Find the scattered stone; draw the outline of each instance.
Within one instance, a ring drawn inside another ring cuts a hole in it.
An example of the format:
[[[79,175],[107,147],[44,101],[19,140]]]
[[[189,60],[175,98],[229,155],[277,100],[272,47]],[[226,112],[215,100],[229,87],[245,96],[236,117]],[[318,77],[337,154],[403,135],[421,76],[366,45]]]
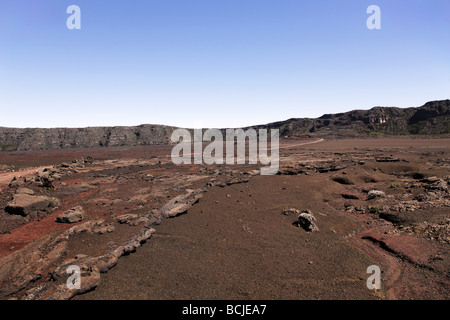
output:
[[[319,229],[316,224],[316,219],[310,210],[304,210],[298,217],[298,225],[300,226],[304,229],[309,232],[314,232],[319,231]]]
[[[425,221],[417,223],[410,226],[403,226],[399,227],[400,232],[407,235],[411,235],[418,236],[431,239],[436,240],[442,243],[450,244],[450,218],[446,218],[445,220],[435,224]]]
[[[370,190],[368,193],[368,199],[373,199],[379,197],[386,197],[386,195],[383,191],[377,190]]]
[[[338,171],[346,168],[348,166],[344,165],[335,163],[330,163],[322,166],[316,166],[315,169],[320,173],[325,173],[334,171]]]
[[[403,201],[396,204],[391,207],[392,212],[393,211],[400,212],[409,211],[411,212],[416,210],[420,208],[420,207],[416,201]]]
[[[35,178],[35,182],[37,186],[45,188],[54,188],[53,183],[54,180],[49,170],[45,172],[39,173],[37,177]]]
[[[420,202],[430,201],[434,201],[440,199],[439,195],[437,193],[429,191],[430,192],[425,192],[427,193],[417,195],[414,199]]]
[[[50,200],[49,207],[52,208],[56,208],[60,206],[61,204],[59,199],[55,197],[50,197],[49,200]]]
[[[282,214],[286,216],[296,215],[300,214],[300,210],[293,208],[288,208],[290,209],[283,210]]]
[[[101,234],[110,233],[114,231],[115,231],[115,227],[112,225],[98,225],[100,226],[95,226],[92,231],[94,232],[92,233]]]
[[[295,175],[307,172],[302,168],[297,168],[290,166],[283,168],[278,171],[277,174],[278,175]]]
[[[57,217],[56,221],[62,223],[73,223],[81,221],[84,219],[84,211],[82,207],[81,206],[77,206],[67,211],[61,215]]]
[[[131,223],[139,218],[139,215],[137,214],[126,214],[116,217],[116,221],[117,221],[121,224],[131,224]]]
[[[84,163],[84,164],[89,165],[91,165],[93,161],[93,157],[89,156],[86,157],[82,159]]]
[[[50,290],[53,288],[45,288],[49,291],[54,291],[52,293],[47,299],[50,300],[68,300],[74,296],[90,291],[97,287],[100,282],[101,277],[100,272],[97,266],[88,264],[79,265],[81,273],[80,276],[80,289],[74,288],[69,289],[65,283],[60,285],[53,290]],[[67,270],[68,266],[64,268]]]
[[[446,181],[442,179],[438,179],[438,180],[431,183],[425,187],[428,190],[434,190],[447,192],[448,190],[448,185]]]
[[[8,187],[13,188],[20,187],[24,185],[24,183],[20,178],[14,177],[13,178],[9,184],[8,183]]]
[[[422,182],[431,184],[434,183],[438,182],[442,179],[439,179],[439,178],[435,176],[433,176],[426,178],[422,179],[421,183]]]

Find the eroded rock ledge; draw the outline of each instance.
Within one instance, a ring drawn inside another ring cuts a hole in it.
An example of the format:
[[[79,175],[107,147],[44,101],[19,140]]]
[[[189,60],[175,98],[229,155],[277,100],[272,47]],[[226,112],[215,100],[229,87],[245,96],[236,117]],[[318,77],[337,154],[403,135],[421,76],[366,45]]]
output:
[[[114,266],[122,255],[132,252],[149,238],[156,230],[147,226],[142,232],[103,255],[95,257],[86,256],[68,260],[51,272],[51,281],[33,287],[25,292],[25,299],[69,299],[78,294],[94,289],[100,281],[100,273],[105,272]],[[67,251],[69,239],[75,235],[85,232],[94,233],[103,225],[105,221],[88,221],[73,227],[55,238],[47,237],[34,242],[27,246],[0,260],[0,298],[6,298],[18,292],[34,282],[40,279],[57,260]],[[81,289],[68,289],[63,276],[70,265],[80,266],[81,272]]]

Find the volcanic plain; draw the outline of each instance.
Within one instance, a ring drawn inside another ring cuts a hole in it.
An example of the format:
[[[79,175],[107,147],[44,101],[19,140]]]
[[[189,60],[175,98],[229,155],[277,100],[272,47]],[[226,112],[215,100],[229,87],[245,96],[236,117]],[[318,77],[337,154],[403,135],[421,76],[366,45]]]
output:
[[[270,176],[259,175],[260,165],[174,165],[170,156],[172,145],[163,145],[0,152],[0,162],[6,170],[0,173],[0,299],[45,299],[325,299],[450,299],[450,233],[450,139],[381,138],[331,140],[307,138],[280,139],[280,166],[278,174]],[[367,268],[375,265],[381,269],[381,288],[369,289]],[[81,270],[80,287],[67,286],[69,266],[77,266]]]

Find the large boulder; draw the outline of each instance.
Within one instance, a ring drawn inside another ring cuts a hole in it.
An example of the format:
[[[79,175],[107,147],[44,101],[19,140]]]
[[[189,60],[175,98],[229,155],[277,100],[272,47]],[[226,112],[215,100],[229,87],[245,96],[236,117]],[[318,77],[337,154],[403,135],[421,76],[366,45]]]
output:
[[[16,214],[24,216],[30,215],[29,214],[34,211],[40,211],[44,210],[49,207],[50,199],[44,196],[36,196],[24,193],[14,195],[13,200],[8,203],[5,209],[5,211],[11,214]]]
[[[82,207],[80,206],[76,206],[57,217],[56,221],[62,223],[73,223],[81,221],[84,219],[84,211]]]

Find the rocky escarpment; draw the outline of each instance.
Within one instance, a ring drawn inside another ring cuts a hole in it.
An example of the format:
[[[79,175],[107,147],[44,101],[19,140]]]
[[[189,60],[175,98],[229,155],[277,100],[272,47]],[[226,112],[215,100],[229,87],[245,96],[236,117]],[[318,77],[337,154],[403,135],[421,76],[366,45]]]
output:
[[[0,150],[5,151],[45,150],[50,149],[80,148],[97,147],[165,144],[169,143],[170,136],[175,128],[173,127],[158,125],[139,125],[141,126],[121,127],[99,127],[77,128],[53,128],[49,129],[37,128],[8,128],[0,127]]]
[[[333,114],[326,114],[316,119],[308,118],[295,118],[284,121],[248,127],[256,129],[279,129],[281,137],[300,137],[305,136],[335,138],[342,138],[381,135],[397,135],[446,136],[450,135],[450,100],[429,102],[418,108],[375,107],[369,110],[355,110],[343,113]],[[0,151],[18,151],[75,148],[166,144],[170,143],[170,137],[175,127],[159,125],[141,125],[128,127],[99,127],[77,128],[54,128],[50,129],[34,128],[10,128],[0,127]]]
[[[450,100],[443,100],[429,102],[420,107],[403,108],[391,107],[375,107],[369,110],[355,110],[343,113],[333,114],[326,114],[316,119],[305,118],[291,119],[285,121],[272,123],[262,126],[256,126],[252,128],[271,128],[280,130],[280,136],[296,136],[333,137],[343,138],[348,137],[355,137],[379,135],[412,135],[431,136],[450,135]]]

